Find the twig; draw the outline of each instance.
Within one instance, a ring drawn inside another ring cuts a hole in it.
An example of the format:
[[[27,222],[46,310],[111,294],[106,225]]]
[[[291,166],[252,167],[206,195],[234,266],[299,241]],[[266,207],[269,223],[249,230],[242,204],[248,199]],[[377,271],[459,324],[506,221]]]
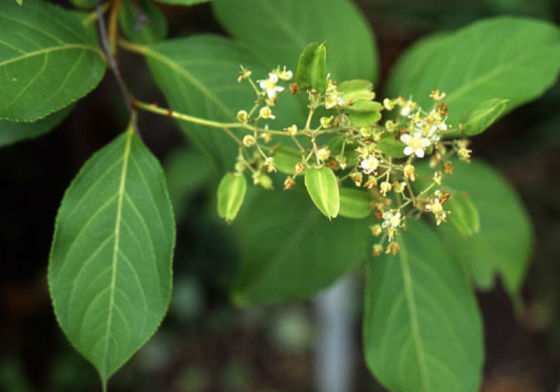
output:
[[[105,20],[103,16],[103,8],[102,1],[99,1],[96,7],[96,10],[98,18],[98,28],[102,46],[104,52],[110,68],[116,80],[122,95],[130,112],[134,112],[133,101],[133,97],[128,88],[121,74],[116,60],[112,52],[110,43],[107,32],[107,28]]]

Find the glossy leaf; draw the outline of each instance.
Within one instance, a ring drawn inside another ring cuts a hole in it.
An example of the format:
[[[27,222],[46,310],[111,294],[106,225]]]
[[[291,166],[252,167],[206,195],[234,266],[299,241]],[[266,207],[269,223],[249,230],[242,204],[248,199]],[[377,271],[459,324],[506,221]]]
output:
[[[452,225],[458,233],[464,237],[470,237],[476,234],[480,231],[480,216],[478,210],[467,193],[461,192],[455,192],[445,206],[445,207],[449,212],[448,223]]]
[[[31,123],[12,122],[4,120],[0,120],[0,146],[10,145],[27,139],[34,139],[56,128],[65,118],[70,113],[71,107],[58,112],[54,113],[39,121]]]
[[[171,107],[177,111],[217,121],[236,122],[236,114],[239,110],[253,107],[254,92],[248,85],[236,82],[240,64],[249,66],[256,75],[266,76],[266,71],[257,66],[252,66],[255,58],[231,41],[221,37],[208,35],[167,41],[142,49],[157,83],[164,93]],[[221,171],[227,171],[233,167],[238,147],[221,129],[209,128],[191,124],[179,123],[195,144],[212,157]],[[278,98],[283,101],[276,113],[278,120],[270,122],[271,127],[281,128],[289,125],[302,116],[302,110],[289,95]]]
[[[340,188],[340,208],[339,215],[345,217],[355,219],[363,219],[369,216],[372,211],[371,205],[372,199],[369,193],[367,192],[349,188]]]
[[[483,356],[483,341],[480,318],[474,297],[458,265],[451,260],[437,236],[425,224],[418,222],[409,222],[408,229],[399,237],[400,253],[396,256],[383,256],[369,260],[365,301],[364,339],[366,360],[371,371],[388,390],[395,392],[477,392],[480,384]]]
[[[195,195],[211,183],[213,177],[215,177],[215,173],[212,171],[213,167],[207,156],[201,152],[189,146],[177,150],[171,153],[165,163],[165,170],[170,196],[175,214],[179,218],[183,218],[191,200]]]
[[[310,202],[305,194],[297,188],[289,192],[277,191],[270,192],[254,190],[233,226],[239,241],[242,266],[233,289],[233,295],[236,302],[243,305],[278,303],[301,298],[308,298],[328,286],[345,273],[353,269],[366,258],[367,244],[370,234],[363,221],[349,220],[341,217],[328,223],[323,216]]]
[[[243,203],[247,189],[247,183],[245,178],[242,174],[232,173],[227,173],[222,179],[218,188],[217,207],[218,215],[229,223],[235,219]]]
[[[144,145],[134,130],[130,129],[94,155],[84,166],[66,193],[57,217],[56,229],[50,258],[48,279],[50,292],[58,322],[74,347],[96,367],[104,384],[157,330],[167,310],[171,296],[171,266],[175,235],[174,221],[163,172],[157,160]]]
[[[305,47],[299,58],[298,64],[296,68],[295,81],[301,89],[307,90],[310,89],[323,93],[326,89],[327,85],[327,67],[326,63],[327,59],[327,51],[324,43],[311,43]]]
[[[211,0],[157,0],[158,2],[163,3],[169,4],[176,5],[190,6],[209,2]]]
[[[2,90],[0,97],[0,118],[13,121],[36,121],[67,106],[88,93],[97,86],[105,71],[105,62],[92,30],[86,29],[77,14],[39,0],[28,0],[22,8],[14,2],[4,2],[0,8],[0,83]]]
[[[503,177],[490,167],[478,161],[468,164],[456,162],[454,175],[446,177],[444,185],[456,192],[464,192],[479,212],[480,222],[480,232],[466,239],[452,227],[441,225],[439,230],[451,254],[457,258],[464,267],[468,275],[482,288],[491,288],[494,283],[494,276],[499,275],[509,293],[515,295],[520,289],[526,273],[532,248],[533,235],[530,221],[519,197]]]
[[[309,42],[325,42],[328,48],[328,68],[336,80],[359,79],[375,80],[377,76],[377,54],[374,37],[365,19],[350,0],[290,0],[274,1],[252,0],[214,0],[212,4],[217,17],[223,26],[253,52],[261,62],[271,68],[279,65],[286,65],[293,69],[302,50]],[[271,46],[271,42],[278,43]]]
[[[320,212],[329,219],[334,218],[338,215],[340,208],[340,195],[337,177],[335,175],[331,168],[324,167],[319,168],[309,168],[305,170],[305,185],[311,199]]]
[[[505,114],[518,106],[538,97],[556,81],[560,67],[560,29],[546,22],[522,18],[500,17],[477,22],[454,33],[432,37],[421,41],[406,53],[399,62],[389,81],[389,95],[413,96],[423,107],[431,107],[429,96],[431,90],[439,89],[447,93],[446,101],[449,105],[449,123],[456,125],[467,121],[480,106],[489,100],[498,99],[508,100],[507,107],[499,115]],[[481,132],[482,128],[470,130],[472,134]]]
[[[98,0],[70,0],[70,3],[75,6],[79,8],[94,8],[98,2]]]
[[[167,34],[167,21],[165,16],[155,4],[149,0],[123,0],[121,11],[119,13],[119,22],[121,28],[128,39],[134,42],[145,43],[153,43],[164,39]]]

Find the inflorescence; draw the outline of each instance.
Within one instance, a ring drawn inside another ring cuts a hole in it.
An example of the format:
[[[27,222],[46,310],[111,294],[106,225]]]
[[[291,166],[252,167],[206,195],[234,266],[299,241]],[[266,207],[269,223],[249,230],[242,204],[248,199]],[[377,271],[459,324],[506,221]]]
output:
[[[326,88],[321,92],[311,89],[301,92],[297,84],[292,82],[294,74],[284,66],[271,71],[266,79],[254,80],[250,69],[242,67],[237,81],[249,83],[256,96],[253,108],[237,112],[237,119],[249,132],[238,141],[240,147],[235,171],[239,174],[249,170],[255,185],[270,189],[274,183],[268,175],[279,170],[288,174],[282,183],[285,190],[291,190],[309,167],[327,167],[333,170],[340,185],[367,190],[370,195],[372,216],[378,221],[369,228],[373,236],[379,238],[372,250],[374,255],[395,254],[400,250],[395,236],[405,226],[408,219],[430,214],[438,225],[445,222],[449,213],[444,206],[451,195],[442,185],[442,177],[453,174],[452,157],[469,162],[471,154],[468,140],[450,140],[452,125],[447,123],[448,111],[445,92],[434,90],[430,95],[432,106],[424,109],[411,99],[400,97],[377,101],[371,82],[355,80],[338,83],[328,76]],[[269,121],[274,120],[279,97],[287,92],[306,94],[308,111],[306,121],[276,131],[269,129]],[[292,168],[280,167],[281,155],[291,148],[296,159]]]

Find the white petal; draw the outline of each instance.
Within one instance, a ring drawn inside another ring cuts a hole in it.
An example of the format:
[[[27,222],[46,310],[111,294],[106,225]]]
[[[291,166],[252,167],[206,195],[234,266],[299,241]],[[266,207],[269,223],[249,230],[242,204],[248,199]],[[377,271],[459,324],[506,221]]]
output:
[[[408,146],[404,148],[404,154],[407,155],[407,156],[412,154],[413,153],[413,149],[410,147]]]
[[[401,135],[400,139],[403,143],[408,144],[411,138],[412,137],[408,134],[405,134]]]
[[[423,149],[417,149],[415,153],[418,158],[423,158],[425,154]]]

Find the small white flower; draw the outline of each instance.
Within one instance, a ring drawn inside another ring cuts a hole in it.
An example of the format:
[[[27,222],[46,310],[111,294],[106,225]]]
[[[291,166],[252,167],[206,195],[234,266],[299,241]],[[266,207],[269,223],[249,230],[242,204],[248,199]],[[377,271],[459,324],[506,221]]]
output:
[[[258,81],[260,87],[266,94],[269,99],[274,99],[280,92],[284,91],[284,87],[277,85],[279,78],[275,72],[270,72],[268,79]]]
[[[408,156],[415,154],[419,158],[423,158],[425,154],[425,149],[431,144],[429,139],[423,136],[421,133],[417,132],[412,135],[408,134],[404,134],[399,138],[406,146],[404,149],[404,154]]]
[[[383,220],[382,227],[386,229],[388,228],[391,229],[395,229],[399,227],[400,227],[402,221],[401,219],[401,215],[400,211],[396,210],[390,210],[383,213]]]
[[[413,113],[416,108],[416,106],[415,102],[411,101],[407,101],[401,108],[400,113],[401,116],[406,117],[410,117]]]
[[[278,77],[280,80],[287,81],[291,80],[293,77],[293,73],[290,69],[289,71],[285,65],[282,69],[281,71],[279,67],[274,73],[278,76]]]
[[[379,160],[372,155],[371,155],[364,159],[360,162],[360,167],[364,173],[368,175],[372,173],[378,168],[379,164]]]

